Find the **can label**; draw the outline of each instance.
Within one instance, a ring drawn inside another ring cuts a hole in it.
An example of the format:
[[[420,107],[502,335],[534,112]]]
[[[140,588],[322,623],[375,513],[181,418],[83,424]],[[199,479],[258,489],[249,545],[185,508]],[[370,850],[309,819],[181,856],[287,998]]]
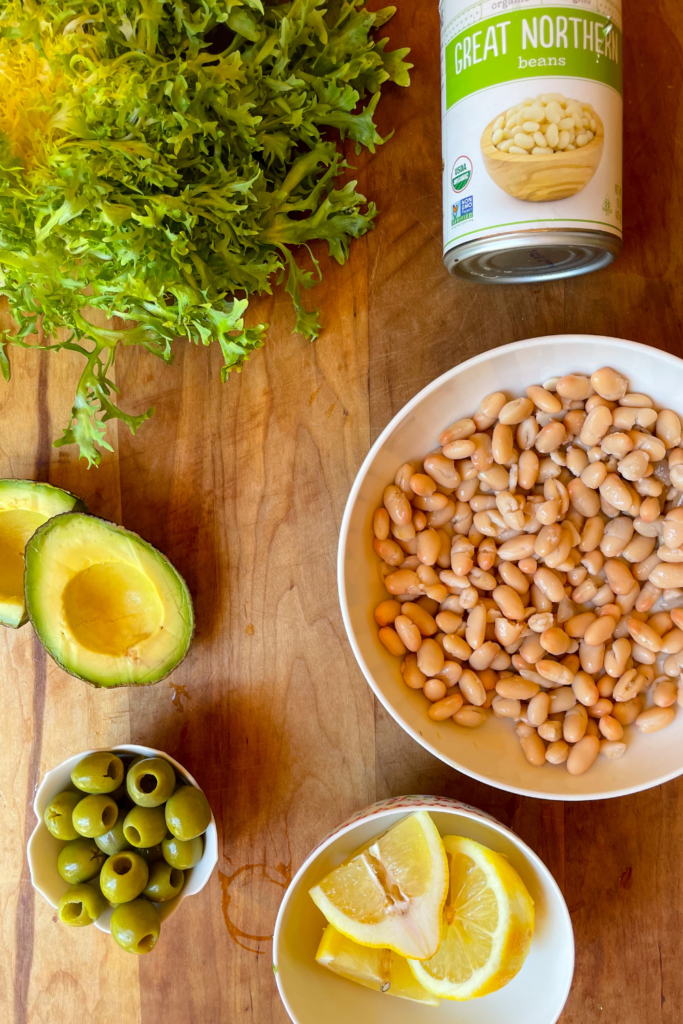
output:
[[[623,62],[621,0],[441,0],[442,42],[442,137],[444,172],[444,251],[483,235],[514,233],[538,228],[599,230],[621,238],[622,202]]]

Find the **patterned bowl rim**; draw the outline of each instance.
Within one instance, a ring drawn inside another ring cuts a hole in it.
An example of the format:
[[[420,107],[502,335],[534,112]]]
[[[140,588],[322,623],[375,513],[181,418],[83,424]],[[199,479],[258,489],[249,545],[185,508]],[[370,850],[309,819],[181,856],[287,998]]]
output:
[[[303,875],[327,847],[334,841],[367,821],[398,811],[414,812],[419,810],[442,811],[475,820],[480,820],[493,830],[510,837],[519,851],[532,865],[545,884],[554,894],[570,940],[570,947],[565,954],[571,957],[571,968],[560,1008],[550,1024],[556,1024],[567,1001],[573,980],[575,961],[575,944],[573,926],[567,905],[561,890],[550,870],[540,857],[513,831],[487,812],[452,798],[428,795],[405,795],[376,802],[357,811],[325,836],[308,855],[288,886],[279,908],[273,936],[273,970],[281,999],[292,1021],[297,1022],[281,983],[277,959],[286,908]]]

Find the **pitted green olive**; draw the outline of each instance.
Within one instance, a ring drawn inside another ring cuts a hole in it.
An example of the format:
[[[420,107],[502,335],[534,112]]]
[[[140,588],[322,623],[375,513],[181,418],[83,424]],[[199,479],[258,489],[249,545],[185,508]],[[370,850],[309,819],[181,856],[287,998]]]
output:
[[[143,847],[147,848],[159,843],[166,837],[167,829],[163,807],[147,808],[135,806],[128,812],[124,821],[123,831],[126,839],[133,848]]]
[[[124,766],[122,760],[115,754],[101,751],[90,754],[77,764],[71,773],[71,778],[74,785],[82,791],[91,794],[111,794],[122,784],[124,777]]]
[[[53,798],[48,805],[44,814],[44,823],[52,835],[59,840],[68,841],[77,839],[79,834],[74,827],[72,817],[75,807],[82,799],[82,794],[78,792],[64,791]]]
[[[135,804],[144,807],[156,807],[165,803],[173,793],[176,786],[176,776],[172,767],[164,758],[153,757],[141,759],[129,769],[126,779],[127,791],[130,798]]]
[[[91,925],[101,914],[107,906],[107,902],[102,893],[90,885],[84,883],[71,886],[60,900],[58,906],[58,915],[61,922],[72,927],[81,927]]]
[[[124,809],[119,808],[117,820],[114,825],[108,832],[101,836],[95,837],[95,841],[98,847],[107,855],[111,856],[130,846],[123,833],[123,827],[127,811]]]
[[[185,871],[195,866],[200,861],[203,854],[204,842],[201,836],[188,841],[180,840],[171,835],[162,841],[161,848],[164,859],[171,866]]]
[[[211,820],[211,811],[206,797],[202,791],[192,786],[186,785],[178,788],[168,801],[165,809],[166,823],[170,832],[177,838],[184,841],[188,841],[203,834],[206,830]]]
[[[108,901],[115,904],[121,904],[133,900],[139,896],[147,884],[149,875],[149,868],[144,859],[132,850],[125,850],[110,857],[105,861],[100,874],[100,887],[103,894]]]
[[[66,844],[59,853],[57,863],[59,873],[64,880],[70,883],[75,884],[86,882],[98,875],[105,860],[106,856],[96,845],[92,839],[78,839]]]
[[[174,867],[162,860],[151,865],[147,884],[143,891],[145,896],[150,900],[157,903],[171,900],[181,892],[184,884],[184,872]]]
[[[117,805],[109,796],[101,795],[90,795],[80,800],[74,809],[72,815],[73,826],[79,835],[89,838],[94,838],[106,834],[116,823],[119,811]]]
[[[159,914],[154,904],[143,898],[139,898],[116,907],[113,912],[111,920],[111,935],[124,950],[141,956],[152,951],[159,937],[160,929],[160,921]]]

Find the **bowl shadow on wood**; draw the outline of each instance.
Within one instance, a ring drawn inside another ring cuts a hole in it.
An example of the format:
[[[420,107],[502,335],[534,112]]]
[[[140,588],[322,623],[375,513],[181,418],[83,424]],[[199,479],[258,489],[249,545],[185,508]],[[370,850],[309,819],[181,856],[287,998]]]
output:
[[[445,764],[417,744],[405,733],[381,704],[377,704],[375,711],[376,730],[382,746],[391,749],[390,772],[385,775],[379,767],[376,799],[386,799],[400,796],[407,792],[416,792],[446,797],[480,808],[511,829],[519,831],[517,821],[518,813],[523,806],[535,808],[542,813],[543,805],[526,797],[496,789]],[[521,836],[533,846],[533,842],[521,832]]]
[[[174,710],[163,716],[149,717],[143,741],[166,751],[190,771],[206,794],[216,819],[219,839],[219,867],[221,863],[221,851],[237,846],[257,829],[265,829],[269,822],[276,828],[285,819],[290,802],[292,763],[287,735],[277,718],[274,705],[263,699],[256,700],[238,691],[236,682],[213,683],[214,692],[225,692],[224,700],[202,700],[203,689],[193,690],[182,715]],[[254,692],[267,692],[268,684],[253,683]]]
[[[193,646],[201,646],[210,642],[217,636],[221,615],[221,604],[220,595],[227,585],[226,579],[220,577],[219,559],[211,517],[202,505],[201,499],[199,495],[196,500],[183,500],[182,515],[175,516],[170,523],[163,505],[159,508],[159,518],[151,518],[146,510],[136,516],[134,508],[130,514],[124,511],[125,525],[139,533],[166,556],[185,580],[191,592],[195,613],[195,632]]]
[[[551,152],[547,155],[526,155],[505,153],[497,149],[492,140],[496,117],[485,129],[481,138],[481,151],[486,169],[490,177],[497,186],[516,199],[533,202],[550,202],[572,197],[582,190],[592,179],[600,164],[604,147],[604,126],[598,115],[594,113],[597,129],[595,136],[587,145],[576,150]]]

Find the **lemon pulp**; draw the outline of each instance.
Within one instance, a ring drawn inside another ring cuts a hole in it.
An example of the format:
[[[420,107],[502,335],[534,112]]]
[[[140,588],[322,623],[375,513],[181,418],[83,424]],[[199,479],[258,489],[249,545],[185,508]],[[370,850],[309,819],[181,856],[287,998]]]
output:
[[[340,933],[331,925],[327,925],[316,954],[316,961],[322,966],[347,979],[370,989],[394,996],[432,1005],[439,1005],[439,999],[431,995],[416,980],[405,958],[387,948],[380,949],[359,945]]]
[[[411,961],[410,965],[418,981],[433,994],[456,1000],[476,998],[503,987],[519,972],[529,951],[534,927],[533,902],[521,878],[505,857],[470,840],[451,836],[443,839],[449,865],[450,877],[449,889],[443,912],[441,944],[435,955],[427,961]]]
[[[448,867],[440,836],[427,812],[419,812],[403,819],[384,834],[376,838],[323,879],[310,893],[330,924],[349,938],[364,945],[393,950],[400,955],[423,959],[435,954],[440,940],[440,920],[448,883]]]

